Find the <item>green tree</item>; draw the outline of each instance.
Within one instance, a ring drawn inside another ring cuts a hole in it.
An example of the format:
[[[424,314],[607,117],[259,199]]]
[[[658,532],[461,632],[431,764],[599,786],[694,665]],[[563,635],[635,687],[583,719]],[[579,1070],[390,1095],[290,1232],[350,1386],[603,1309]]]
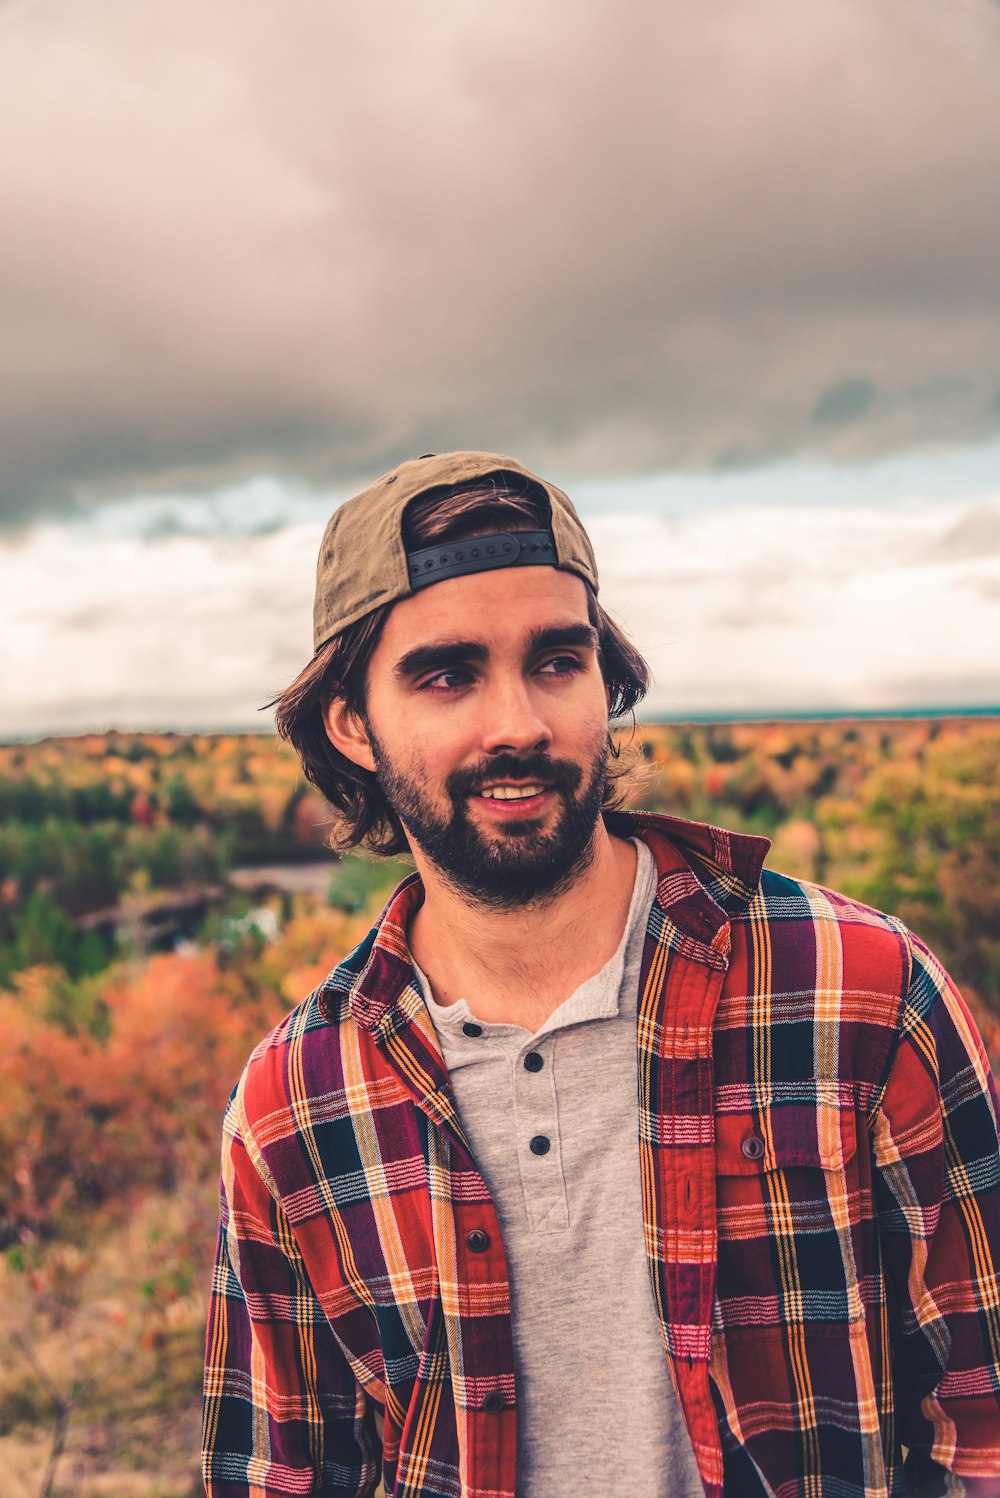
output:
[[[1000,840],[1000,739],[994,729],[960,736],[941,731],[928,746],[923,763],[913,760],[890,763],[871,778],[862,814],[881,833],[876,853],[858,891],[873,904],[898,914],[935,947],[960,982],[969,985],[996,1011],[1000,1011]]]

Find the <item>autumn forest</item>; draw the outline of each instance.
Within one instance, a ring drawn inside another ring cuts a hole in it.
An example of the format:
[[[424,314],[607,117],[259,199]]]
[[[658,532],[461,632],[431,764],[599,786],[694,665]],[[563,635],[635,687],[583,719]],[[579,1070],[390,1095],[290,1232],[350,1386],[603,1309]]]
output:
[[[326,848],[329,808],[302,780],[291,752],[267,736],[115,734],[0,746],[0,1015],[4,1056],[0,1111],[0,1339],[0,1457],[10,1498],[195,1498],[203,1324],[215,1228],[219,1124],[225,1101],[250,1049],[359,939],[407,864],[352,855],[339,860]],[[771,866],[839,889],[902,917],[932,945],[961,985],[998,1069],[1000,1050],[1000,719],[987,718],[641,726],[628,750],[636,760],[630,804],[764,834],[772,839]]]

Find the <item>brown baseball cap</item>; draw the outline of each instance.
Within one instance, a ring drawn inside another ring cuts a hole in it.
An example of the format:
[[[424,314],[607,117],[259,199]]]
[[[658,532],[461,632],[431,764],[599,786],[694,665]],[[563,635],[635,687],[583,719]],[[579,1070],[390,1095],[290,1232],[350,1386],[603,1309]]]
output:
[[[351,624],[383,605],[391,604],[421,588],[449,577],[507,566],[550,565],[575,572],[597,591],[597,567],[591,543],[567,495],[513,459],[494,453],[463,451],[411,459],[383,476],[357,496],[340,505],[327,524],[318,559],[314,611],[314,651]],[[532,481],[546,496],[550,511],[549,528],[542,531],[518,531],[429,547],[407,554],[401,525],[406,507],[426,491],[505,474]]]

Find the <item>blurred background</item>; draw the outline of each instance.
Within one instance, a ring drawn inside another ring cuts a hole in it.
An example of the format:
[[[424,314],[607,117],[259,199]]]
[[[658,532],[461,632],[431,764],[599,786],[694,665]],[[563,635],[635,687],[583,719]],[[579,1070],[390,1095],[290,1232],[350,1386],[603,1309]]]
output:
[[[1000,1057],[1000,298],[1000,12],[993,0],[786,0],[465,5],[374,0],[362,9],[256,0],[5,0],[0,5],[0,308],[0,661],[0,1066],[0,1459],[11,1498],[189,1498],[197,1492],[198,1395],[221,1108],[251,1045],[357,941],[403,867],[327,852],[328,812],[272,738],[265,705],[309,658],[312,572],[322,527],[335,505],[405,456],[472,446],[508,452],[568,489],[595,540],[605,602],[649,659],[656,677],[636,737],[651,768],[640,803],[771,835],[773,864],[895,910],[932,942],[964,987],[993,1059]]]

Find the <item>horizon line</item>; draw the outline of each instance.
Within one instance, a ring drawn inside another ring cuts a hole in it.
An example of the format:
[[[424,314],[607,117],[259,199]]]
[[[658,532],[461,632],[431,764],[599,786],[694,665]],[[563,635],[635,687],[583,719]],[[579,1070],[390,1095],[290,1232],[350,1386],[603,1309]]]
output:
[[[791,710],[717,711],[659,713],[636,717],[637,726],[698,726],[785,723],[924,720],[942,721],[949,719],[1000,718],[1000,704],[959,706],[924,705],[917,707],[878,708],[816,708]],[[0,748],[13,747],[93,737],[108,738],[174,737],[183,738],[228,736],[274,738],[275,730],[221,725],[209,728],[125,728],[111,727],[8,735],[0,736]]]

